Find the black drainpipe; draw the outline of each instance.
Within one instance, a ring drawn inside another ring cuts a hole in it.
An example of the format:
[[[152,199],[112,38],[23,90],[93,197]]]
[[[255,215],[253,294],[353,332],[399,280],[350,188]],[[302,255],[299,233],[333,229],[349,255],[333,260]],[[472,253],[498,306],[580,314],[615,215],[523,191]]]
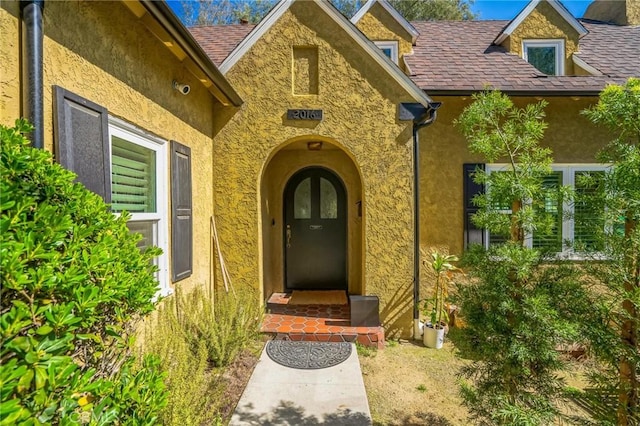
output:
[[[41,150],[44,146],[44,123],[43,100],[43,16],[44,0],[32,0],[28,1],[22,0],[20,3],[23,27],[22,40],[22,59],[21,64],[23,77],[22,82],[23,116],[29,120],[35,129],[30,136],[32,146]]]
[[[419,327],[419,300],[420,268],[421,264],[420,259],[420,198],[419,149],[419,130],[432,124],[437,119],[437,109],[441,106],[441,102],[430,102],[427,109],[422,105],[423,112],[413,119],[413,146],[414,150],[413,155],[414,165],[413,163],[414,173],[414,280],[413,297],[414,339],[420,338],[417,334]]]

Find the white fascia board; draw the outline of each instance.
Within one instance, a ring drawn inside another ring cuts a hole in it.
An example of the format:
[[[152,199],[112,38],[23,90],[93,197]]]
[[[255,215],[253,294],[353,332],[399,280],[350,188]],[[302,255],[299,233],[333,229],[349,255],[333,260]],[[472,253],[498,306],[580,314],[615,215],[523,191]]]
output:
[[[601,76],[604,74],[603,73],[580,58],[578,57],[576,53],[572,54],[572,59],[575,65],[576,65],[588,72],[592,75],[597,76]]]
[[[404,18],[387,0],[368,0],[360,9],[351,19],[351,21],[355,26],[377,1],[412,37],[412,43],[415,44],[419,33],[411,23]]]
[[[255,43],[259,39],[268,31],[289,8],[295,0],[281,0],[259,23],[225,59],[220,66],[219,69],[225,75],[237,62]]]
[[[503,42],[529,15],[537,6],[542,1],[547,1],[578,33],[581,38],[583,36],[589,32],[558,0],[532,0],[508,25],[498,36],[494,41],[493,44],[499,44]]]

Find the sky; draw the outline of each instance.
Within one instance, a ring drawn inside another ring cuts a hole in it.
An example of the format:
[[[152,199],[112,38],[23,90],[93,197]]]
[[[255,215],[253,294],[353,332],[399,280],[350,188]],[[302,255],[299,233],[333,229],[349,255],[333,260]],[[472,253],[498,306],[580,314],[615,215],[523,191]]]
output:
[[[479,15],[479,19],[489,20],[487,19],[509,20],[513,19],[530,1],[524,0],[476,0],[472,8],[473,12]],[[591,2],[591,0],[562,0],[562,4],[571,12],[574,17],[578,18],[582,17],[587,7]]]
[[[528,0],[475,0],[472,9],[475,13],[479,15],[478,19],[488,20],[492,19],[497,20],[510,20],[516,17],[517,15],[529,2]],[[571,12],[574,17],[578,18],[582,17],[587,7],[593,0],[561,0],[563,5]],[[179,0],[169,0],[168,3],[180,17],[182,10]]]

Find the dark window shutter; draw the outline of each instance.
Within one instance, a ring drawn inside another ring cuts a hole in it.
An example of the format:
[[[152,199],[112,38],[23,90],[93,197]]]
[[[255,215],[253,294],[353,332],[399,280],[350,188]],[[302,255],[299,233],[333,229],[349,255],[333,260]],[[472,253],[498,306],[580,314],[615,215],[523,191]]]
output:
[[[100,195],[107,203],[111,203],[111,180],[108,126],[108,114],[107,109],[60,87],[54,86],[55,96],[54,109],[55,157],[61,165],[77,174],[77,180],[83,184],[90,190]]]
[[[473,200],[474,196],[484,193],[484,186],[473,181],[473,174],[477,169],[484,170],[485,164],[474,163],[476,164],[463,164],[463,186],[464,208],[464,248],[467,249],[473,244],[478,244],[485,245],[485,231],[476,227],[470,218],[478,211],[478,207],[473,204]]]
[[[192,189],[191,166],[191,155],[190,148],[175,141],[171,141],[171,160],[172,226],[172,245],[171,249],[172,267],[172,281],[176,282],[188,277],[192,274],[193,241],[192,234]]]

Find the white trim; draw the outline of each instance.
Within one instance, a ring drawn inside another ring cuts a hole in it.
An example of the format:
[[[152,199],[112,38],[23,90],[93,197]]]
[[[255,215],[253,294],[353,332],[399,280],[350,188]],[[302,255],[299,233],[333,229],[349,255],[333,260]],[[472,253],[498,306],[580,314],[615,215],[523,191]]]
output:
[[[580,260],[585,258],[584,254],[573,250],[569,244],[574,242],[574,222],[573,218],[574,212],[574,207],[572,202],[567,201],[562,205],[563,215],[563,221],[561,233],[562,251],[557,253],[558,258],[573,260]],[[575,189],[575,176],[577,172],[602,171],[606,172],[611,169],[611,165],[589,163],[585,164],[573,163],[558,163],[551,166],[552,171],[557,172],[562,172],[562,185]],[[484,167],[487,173],[510,170],[511,164],[497,163],[495,164],[488,164]],[[531,248],[533,241],[533,235],[527,234],[525,237],[525,246]],[[485,248],[488,248],[490,235],[488,230],[484,229],[485,241]],[[502,212],[509,215],[511,210],[507,210]]]
[[[501,44],[529,15],[537,6],[541,1],[545,1],[549,3],[563,18],[568,23],[577,31],[580,38],[589,32],[558,0],[532,0],[508,25],[498,36],[494,41],[493,44]]]
[[[597,76],[601,76],[604,74],[603,73],[580,58],[574,53],[572,56],[572,61],[573,59],[574,64],[583,69],[592,75]]]
[[[564,76],[565,54],[565,39],[522,39],[522,51],[523,57],[528,63],[528,56],[527,47],[555,47],[555,76]]]
[[[419,33],[411,23],[404,18],[387,0],[368,0],[351,19],[350,21],[355,25],[361,20],[376,2],[378,2],[412,37],[412,44],[415,44],[418,37]]]
[[[369,40],[348,20],[326,0],[314,0],[314,2],[366,51],[414,100],[425,106],[432,102],[431,98],[406,75],[378,48]],[[219,68],[225,75],[237,62],[274,24],[289,8],[296,1],[308,1],[306,0],[283,0],[271,10],[271,11],[228,56]]]
[[[168,153],[168,145],[167,141],[115,117],[109,117],[109,159],[111,163],[111,141],[113,136],[117,137],[155,152],[156,168],[156,212],[142,213],[131,213],[130,221],[156,221],[155,226],[156,240],[154,244],[164,252],[156,258],[156,264],[158,268],[157,276],[159,285],[158,292],[160,296],[170,295],[173,291],[169,283],[168,258],[168,225],[169,221],[167,188],[170,188],[167,159]]]
[[[391,52],[390,59],[396,64],[398,64],[398,41],[374,41],[374,44],[379,48],[384,51],[384,49],[389,49]]]

